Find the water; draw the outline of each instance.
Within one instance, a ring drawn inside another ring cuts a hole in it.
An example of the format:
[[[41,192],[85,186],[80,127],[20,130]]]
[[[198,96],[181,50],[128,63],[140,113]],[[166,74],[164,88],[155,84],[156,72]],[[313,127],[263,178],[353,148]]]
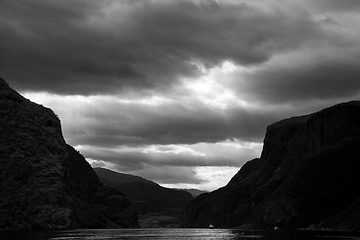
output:
[[[119,229],[111,230],[105,229],[99,230],[86,229],[82,230],[56,231],[7,231],[9,232],[0,231],[0,240],[65,240],[69,239],[76,240],[118,240],[116,239],[125,240],[160,240],[164,239],[169,240],[241,240],[257,239],[266,240],[299,240],[312,239],[321,240],[325,239],[329,240],[342,239],[360,239],[360,233],[333,232],[327,231],[273,231],[251,230],[212,229]]]

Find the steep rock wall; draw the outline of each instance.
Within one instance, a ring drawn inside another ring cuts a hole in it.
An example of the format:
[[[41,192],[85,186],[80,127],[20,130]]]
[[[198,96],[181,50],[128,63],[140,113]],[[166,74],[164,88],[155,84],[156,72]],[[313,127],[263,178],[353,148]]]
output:
[[[217,227],[265,228],[270,229],[275,227],[290,228],[300,228],[313,226],[332,217],[351,206],[360,196],[354,187],[360,185],[360,160],[360,102],[350,102],[340,104],[309,115],[291,118],[274,123],[267,128],[263,150],[260,158],[252,160],[245,164],[226,186],[213,192],[194,199],[187,207],[187,227],[207,227],[211,222]],[[337,228],[334,223],[332,228]],[[349,214],[348,218],[352,218]]]
[[[129,200],[122,194],[106,187],[100,182],[95,173],[82,155],[65,143],[62,133],[60,121],[52,110],[31,102],[9,87],[5,81],[0,78],[0,229],[57,229],[80,228],[129,227],[138,227],[136,213]]]

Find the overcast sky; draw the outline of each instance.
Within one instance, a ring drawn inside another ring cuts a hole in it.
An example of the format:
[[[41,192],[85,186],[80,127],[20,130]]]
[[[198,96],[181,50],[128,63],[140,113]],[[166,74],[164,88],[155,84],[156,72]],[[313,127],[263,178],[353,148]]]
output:
[[[169,187],[187,187],[212,190],[225,185],[246,161],[260,156],[266,126],[281,119],[313,112],[340,102],[360,99],[360,0],[228,0],[219,1],[193,0],[0,0],[0,75],[15,89],[31,100],[53,109],[60,117],[66,141],[80,151],[93,166],[102,166],[118,171],[141,176]]]

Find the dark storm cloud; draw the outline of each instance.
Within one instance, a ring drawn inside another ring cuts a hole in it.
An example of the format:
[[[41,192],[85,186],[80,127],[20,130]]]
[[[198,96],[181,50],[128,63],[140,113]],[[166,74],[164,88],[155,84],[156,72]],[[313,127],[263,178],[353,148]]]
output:
[[[287,13],[279,9],[269,11],[242,4],[234,4],[211,1],[141,1],[95,1],[75,0],[71,1],[37,0],[30,1],[20,0],[2,0],[0,4],[0,73],[18,90],[40,90],[66,94],[82,94],[111,93],[125,87],[142,88],[150,88],[166,84],[180,76],[198,76],[202,74],[198,66],[211,67],[227,60],[243,65],[260,64],[268,60],[275,54],[293,49],[309,41],[322,39],[328,36],[319,23],[313,21],[308,15],[299,13]]]
[[[242,76],[247,81],[236,81],[236,75],[231,82],[232,86],[236,86],[238,91],[247,95],[249,101],[259,101],[269,104],[279,104],[283,103],[290,104],[300,102],[304,103],[318,100],[327,101],[334,99],[350,99],[357,96],[360,92],[360,64],[358,60],[360,57],[360,52],[356,49],[350,49],[346,50],[329,50],[322,52],[309,53],[305,56],[297,55],[293,56],[299,60],[292,60],[292,63],[281,62],[270,65],[261,70],[255,71],[251,73],[247,73]]]

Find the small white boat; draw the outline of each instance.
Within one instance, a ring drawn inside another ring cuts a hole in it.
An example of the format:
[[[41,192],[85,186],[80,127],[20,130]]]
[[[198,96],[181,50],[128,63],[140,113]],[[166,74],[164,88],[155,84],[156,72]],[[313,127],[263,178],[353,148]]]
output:
[[[214,229],[215,228],[211,223],[209,226],[209,229]]]

